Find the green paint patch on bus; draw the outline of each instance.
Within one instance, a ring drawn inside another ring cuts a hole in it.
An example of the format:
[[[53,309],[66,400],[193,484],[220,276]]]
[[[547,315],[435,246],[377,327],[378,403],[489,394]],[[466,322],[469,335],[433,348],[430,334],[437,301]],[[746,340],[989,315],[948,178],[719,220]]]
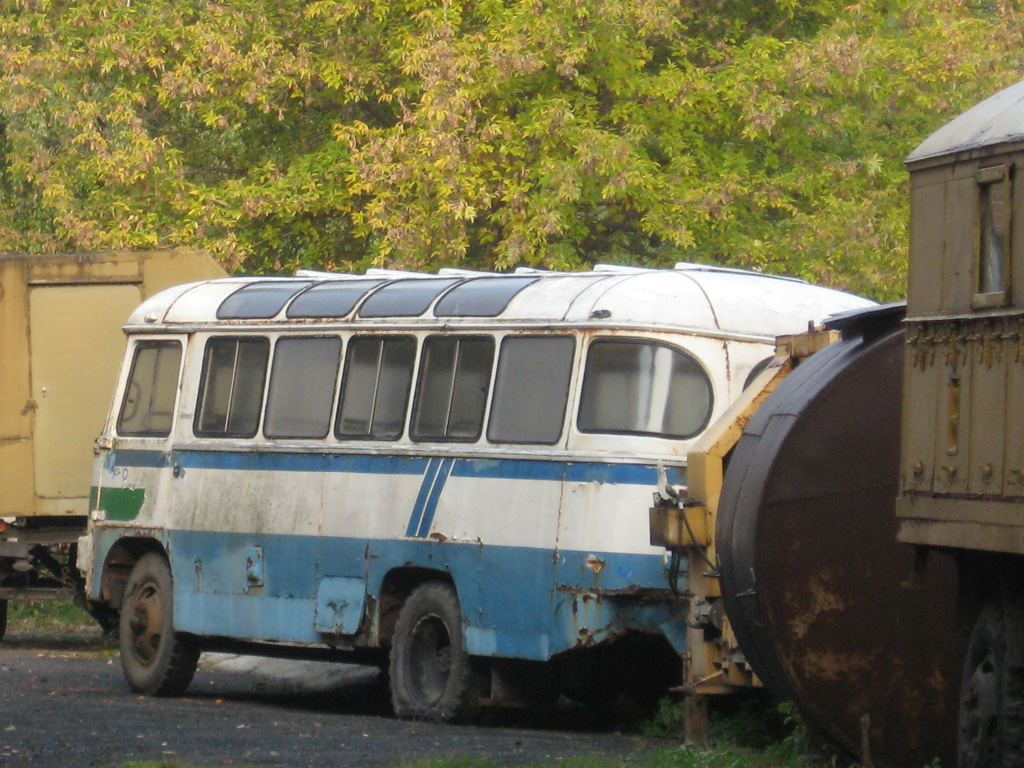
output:
[[[114,521],[128,521],[133,520],[138,516],[145,499],[145,488],[105,488],[99,489],[92,487],[90,491],[90,510],[101,509],[105,512],[106,519]]]

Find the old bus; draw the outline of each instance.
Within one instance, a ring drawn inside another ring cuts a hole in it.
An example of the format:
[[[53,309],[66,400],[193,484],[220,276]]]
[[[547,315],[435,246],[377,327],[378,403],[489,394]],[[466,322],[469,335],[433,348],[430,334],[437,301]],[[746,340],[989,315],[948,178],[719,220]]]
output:
[[[671,568],[664,549],[649,544],[648,509],[659,483],[684,484],[686,449],[741,391],[747,378],[772,354],[776,335],[801,332],[830,313],[866,306],[868,301],[790,279],[682,264],[669,271],[603,267],[584,273],[518,272],[506,275],[443,270],[435,275],[372,271],[355,277],[309,273],[289,278],[222,279],[170,289],[143,303],[127,322],[128,348],[94,467],[90,529],[79,554],[95,609],[119,613],[122,664],[131,689],[152,695],[184,692],[203,648],[234,648],[272,655],[306,654],[377,661],[385,670],[398,716],[464,719],[483,701],[515,697],[517,684],[537,690],[564,677],[577,689],[590,679],[672,682],[657,662],[680,664],[686,639],[687,579],[702,576]],[[601,676],[581,675],[574,663],[597,658],[602,660]]]

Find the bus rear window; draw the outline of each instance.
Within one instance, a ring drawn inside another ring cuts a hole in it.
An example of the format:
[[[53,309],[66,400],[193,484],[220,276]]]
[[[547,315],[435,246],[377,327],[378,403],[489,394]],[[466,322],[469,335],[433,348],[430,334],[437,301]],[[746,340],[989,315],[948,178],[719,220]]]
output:
[[[118,434],[126,436],[147,436],[166,437],[171,431],[181,355],[181,345],[177,342],[142,342],[136,348],[130,375],[118,420]]]
[[[417,392],[411,437],[416,440],[429,440],[474,441],[480,437],[490,379],[494,350],[493,338],[485,337],[434,336],[425,340],[421,372]]]
[[[257,433],[269,352],[269,341],[264,338],[214,338],[208,342],[205,353],[195,431],[197,435],[216,437],[252,437]]]
[[[578,423],[580,431],[682,438],[693,437],[706,426],[712,411],[712,388],[708,376],[694,358],[678,349],[665,345],[635,340],[602,339],[594,342],[590,347],[584,374]]]

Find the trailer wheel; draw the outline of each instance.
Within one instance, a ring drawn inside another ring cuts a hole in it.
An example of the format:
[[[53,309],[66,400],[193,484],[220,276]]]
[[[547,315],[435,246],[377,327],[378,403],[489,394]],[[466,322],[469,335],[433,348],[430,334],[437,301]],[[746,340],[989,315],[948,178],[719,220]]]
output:
[[[119,622],[119,642],[122,665],[126,681],[134,691],[149,695],[179,695],[187,689],[196,671],[200,649],[193,643],[183,639],[173,631],[173,594],[170,568],[165,558],[156,552],[144,555],[134,567],[128,580]]]
[[[8,601],[6,600],[0,600],[0,641],[2,641],[5,635],[7,625],[8,607]]]
[[[390,658],[390,685],[393,708],[397,717],[422,719],[432,721],[465,721],[476,715],[479,708],[478,676],[474,671],[472,661],[464,646],[461,611],[456,593],[451,586],[438,582],[428,582],[417,587],[403,605],[396,623]]]
[[[972,630],[961,689],[960,706],[959,768],[1024,768],[1024,747],[1020,741],[1024,732],[1024,670],[1012,667],[1007,663],[1007,644],[1010,638],[1005,614],[1000,603],[990,602],[981,612]]]

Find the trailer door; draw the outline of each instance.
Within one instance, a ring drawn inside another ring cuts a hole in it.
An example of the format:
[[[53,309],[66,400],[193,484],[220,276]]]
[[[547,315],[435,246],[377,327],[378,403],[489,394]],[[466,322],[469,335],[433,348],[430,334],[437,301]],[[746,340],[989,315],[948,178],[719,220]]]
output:
[[[92,443],[101,432],[124,352],[125,342],[121,327],[141,300],[139,286],[122,284],[86,286],[78,284],[38,286],[32,288],[30,296],[32,398],[36,406],[34,440],[37,494],[42,514],[86,514],[93,457]]]

